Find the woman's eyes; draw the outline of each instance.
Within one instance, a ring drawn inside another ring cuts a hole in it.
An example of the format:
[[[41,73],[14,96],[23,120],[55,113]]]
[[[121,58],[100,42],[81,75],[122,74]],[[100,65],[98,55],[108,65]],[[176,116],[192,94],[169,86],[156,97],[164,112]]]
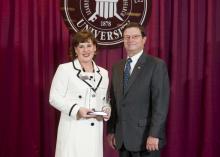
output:
[[[92,47],[92,45],[88,45],[84,46],[80,45],[82,46],[79,46],[79,48]]]

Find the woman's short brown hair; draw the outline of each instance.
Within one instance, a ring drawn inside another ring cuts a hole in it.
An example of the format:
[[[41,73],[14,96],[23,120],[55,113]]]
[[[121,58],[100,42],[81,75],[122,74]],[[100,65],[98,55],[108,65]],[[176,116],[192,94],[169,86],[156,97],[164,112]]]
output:
[[[84,43],[89,41],[90,40],[91,40],[93,44],[97,46],[97,42],[94,36],[90,31],[86,30],[82,30],[78,32],[74,35],[72,42],[72,58],[75,59],[76,57],[76,53],[74,48],[78,46],[80,43]]]

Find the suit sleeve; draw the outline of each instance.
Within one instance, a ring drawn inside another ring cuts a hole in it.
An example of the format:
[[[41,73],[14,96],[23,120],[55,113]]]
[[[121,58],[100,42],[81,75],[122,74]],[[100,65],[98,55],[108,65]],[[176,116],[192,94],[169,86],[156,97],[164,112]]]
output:
[[[158,62],[155,67],[152,78],[151,89],[150,87],[151,92],[152,108],[152,115],[151,119],[150,130],[149,135],[155,137],[159,138],[163,138],[164,133],[165,129],[165,124],[168,111],[169,97],[170,90],[169,85],[169,81],[167,69],[165,63],[161,61],[162,62]]]
[[[76,119],[77,118],[76,116],[79,109],[79,107],[77,104],[77,102],[74,102],[71,100],[66,99],[65,97],[68,87],[69,79],[67,74],[69,73],[63,69],[65,68],[61,65],[60,65],[57,70],[54,76],[51,87],[50,91],[50,95],[49,100],[50,104],[60,111],[63,112]]]
[[[111,112],[111,116],[108,122],[107,123],[107,132],[110,134],[115,133],[115,129],[117,116],[116,103],[114,92],[113,86],[114,70],[112,72],[112,80],[110,90],[110,100]]]

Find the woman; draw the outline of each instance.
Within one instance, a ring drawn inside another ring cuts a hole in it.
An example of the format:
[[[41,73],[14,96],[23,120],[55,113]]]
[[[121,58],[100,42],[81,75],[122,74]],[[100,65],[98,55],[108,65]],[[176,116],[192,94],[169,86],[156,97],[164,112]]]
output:
[[[56,157],[103,157],[103,119],[108,120],[110,116],[110,108],[107,102],[107,92],[109,80],[107,71],[101,67],[97,66],[93,60],[96,50],[96,41],[93,35],[87,31],[81,31],[76,33],[73,40],[73,44],[74,50],[73,55],[76,58],[71,62],[59,65],[59,66],[53,79],[50,92],[50,104],[60,111],[61,111],[61,115],[58,130],[56,150]],[[95,115],[93,111],[103,111],[107,115]]]

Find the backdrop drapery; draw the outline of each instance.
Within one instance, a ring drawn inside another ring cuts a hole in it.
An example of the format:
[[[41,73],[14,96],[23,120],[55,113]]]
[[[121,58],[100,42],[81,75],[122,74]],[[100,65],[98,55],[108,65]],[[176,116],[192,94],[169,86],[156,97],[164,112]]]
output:
[[[152,14],[148,29],[148,39],[146,48],[149,54],[160,57],[166,61],[169,71],[171,86],[171,91],[170,106],[167,125],[167,135],[168,143],[163,152],[162,157],[217,157],[220,153],[220,122],[219,124],[220,115],[219,97],[220,83],[220,0],[152,0]],[[59,9],[60,0],[0,0],[0,96],[1,100],[0,123],[0,157],[54,157],[56,134],[59,116],[59,112],[52,108],[48,102],[49,90],[51,81],[58,64],[68,61],[69,42],[70,35],[62,20]],[[123,47],[113,49],[109,48],[101,48],[95,62],[109,70],[109,74],[111,77],[111,66],[126,55]],[[115,157],[118,155],[107,144],[105,139],[104,147],[105,157]]]

